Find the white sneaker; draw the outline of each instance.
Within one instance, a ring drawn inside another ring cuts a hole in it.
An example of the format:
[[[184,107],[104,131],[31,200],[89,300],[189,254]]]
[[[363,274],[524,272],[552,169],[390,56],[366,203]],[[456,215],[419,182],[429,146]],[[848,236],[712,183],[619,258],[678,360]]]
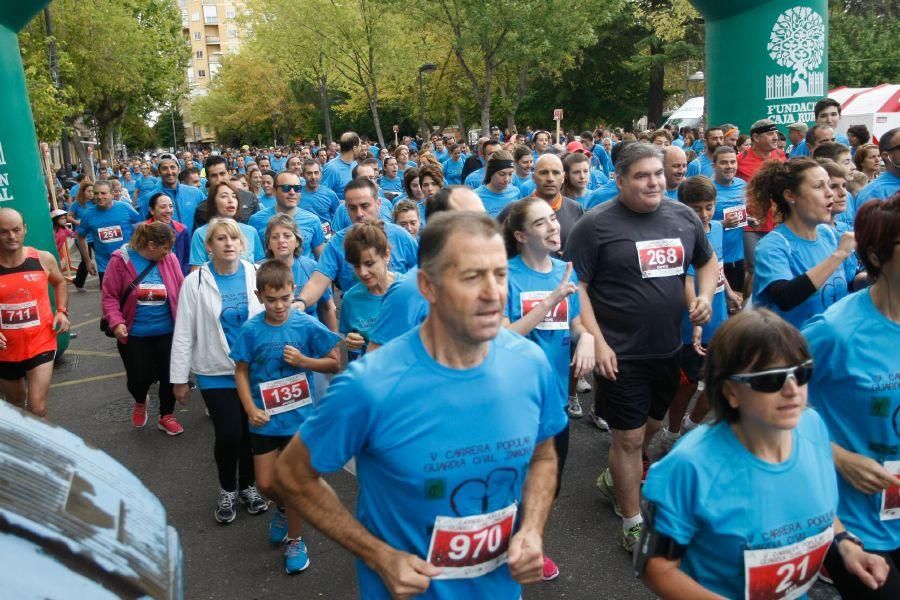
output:
[[[583,415],[583,411],[579,399],[575,396],[571,396],[568,398],[567,411],[569,417],[574,418],[581,418]]]
[[[690,412],[683,417],[681,425],[681,432],[686,433],[699,426],[699,423],[694,423],[690,418]]]
[[[587,393],[592,391],[592,387],[590,383],[583,377],[582,377],[577,380],[576,387],[576,393]]]
[[[673,433],[668,430],[668,428],[663,428],[661,431],[661,445],[664,453],[668,453],[681,436],[681,433]]]
[[[606,420],[599,416],[594,413],[593,406],[589,411],[589,415],[592,421],[599,430],[604,431],[609,431],[610,429],[609,425]]]

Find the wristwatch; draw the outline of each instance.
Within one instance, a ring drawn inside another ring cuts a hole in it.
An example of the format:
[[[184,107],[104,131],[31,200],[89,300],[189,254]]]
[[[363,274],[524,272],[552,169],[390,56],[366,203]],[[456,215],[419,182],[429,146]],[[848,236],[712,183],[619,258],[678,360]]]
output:
[[[848,541],[859,546],[860,548],[864,548],[864,545],[861,539],[846,530],[835,535],[834,539],[834,543],[836,547],[843,541]]]

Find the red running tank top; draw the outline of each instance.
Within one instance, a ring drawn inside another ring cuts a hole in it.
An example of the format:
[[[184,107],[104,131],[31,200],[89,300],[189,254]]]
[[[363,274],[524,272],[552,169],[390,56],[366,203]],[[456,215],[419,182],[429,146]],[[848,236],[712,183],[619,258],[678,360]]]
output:
[[[38,250],[26,246],[24,263],[12,268],[0,266],[0,330],[6,339],[6,348],[0,351],[0,362],[20,362],[49,351],[55,351],[57,347],[56,333],[53,328],[53,317],[48,290],[48,276],[40,262]]]

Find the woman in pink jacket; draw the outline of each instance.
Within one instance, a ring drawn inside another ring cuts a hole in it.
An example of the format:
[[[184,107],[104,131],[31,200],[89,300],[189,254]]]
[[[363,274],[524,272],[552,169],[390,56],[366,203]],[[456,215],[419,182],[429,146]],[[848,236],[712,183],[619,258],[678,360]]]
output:
[[[102,286],[102,301],[103,315],[116,339],[119,352],[126,370],[128,391],[135,400],[132,416],[132,426],[143,427],[147,421],[148,390],[155,381],[159,381],[160,415],[157,428],[172,436],[182,433],[183,429],[173,415],[175,400],[169,374],[171,347],[179,293],[183,280],[182,270],[178,260],[171,251],[175,240],[175,233],[170,226],[160,222],[138,224],[128,244],[114,252],[107,267]]]

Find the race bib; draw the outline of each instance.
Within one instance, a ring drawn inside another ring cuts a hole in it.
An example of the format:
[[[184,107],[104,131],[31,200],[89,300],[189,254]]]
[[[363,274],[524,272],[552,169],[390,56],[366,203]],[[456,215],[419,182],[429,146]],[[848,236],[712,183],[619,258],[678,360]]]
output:
[[[683,275],[684,271],[684,249],[680,238],[665,239],[636,242],[636,247],[639,259],[640,267],[643,278],[651,278]]]
[[[748,225],[748,213],[745,205],[740,205],[736,206],[730,207],[723,209],[723,214],[724,220],[728,220],[731,214],[737,214],[739,217],[739,223],[732,227],[724,227],[725,230],[740,228],[744,227]]]
[[[122,229],[121,225],[113,225],[111,226],[98,228],[97,231],[99,241],[103,243],[111,243],[124,241]]]
[[[326,240],[328,240],[332,237],[333,233],[330,223],[326,221],[322,221],[322,229]]]
[[[259,384],[260,394],[264,409],[269,415],[273,415],[298,409],[313,403],[305,372],[295,375]]]
[[[136,292],[138,305],[147,306],[158,306],[166,304],[167,300],[167,291],[164,284],[160,283],[141,283]]]
[[[541,322],[536,325],[536,329],[549,330],[569,330],[569,322],[568,298],[561,301],[546,314]],[[520,293],[520,302],[521,314],[524,316],[530,312],[547,297],[550,295],[551,291],[530,291]]]
[[[30,328],[41,325],[36,299],[26,302],[15,304],[0,304],[0,328],[9,330]]]
[[[899,479],[897,483],[889,487],[882,492],[882,499],[879,517],[881,521],[896,519],[900,518],[900,479]],[[896,477],[900,478],[900,465],[900,461],[884,461],[884,468]]]
[[[492,571],[508,561],[508,549],[517,511],[517,505],[513,504],[491,513],[458,518],[440,516],[436,518],[430,543],[427,561],[444,570],[433,579],[454,579],[479,577]]]
[[[720,261],[718,264],[718,269],[717,282],[715,290],[715,293],[720,293],[724,291],[725,287],[726,279],[724,269],[724,262]]]
[[[789,600],[802,596],[812,587],[834,535],[833,526],[829,527],[820,533],[785,547],[744,551],[745,600]]]

